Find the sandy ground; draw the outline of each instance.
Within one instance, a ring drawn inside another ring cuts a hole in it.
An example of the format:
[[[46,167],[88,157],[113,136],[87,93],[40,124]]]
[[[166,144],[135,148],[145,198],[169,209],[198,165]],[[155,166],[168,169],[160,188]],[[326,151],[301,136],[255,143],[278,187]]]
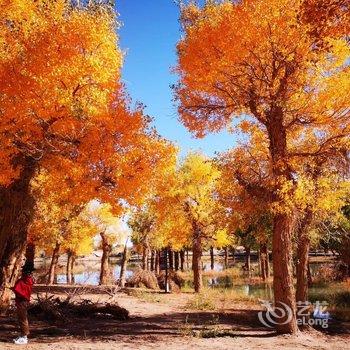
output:
[[[171,350],[194,349],[296,349],[338,349],[345,350],[350,349],[350,329],[343,325],[341,329],[334,327],[331,335],[315,331],[301,334],[297,336],[278,336],[272,331],[260,325],[257,316],[258,310],[244,309],[237,304],[237,308],[218,312],[209,312],[186,310],[185,306],[189,296],[185,294],[178,294],[169,296],[166,303],[154,301],[146,301],[119,291],[115,297],[119,305],[130,311],[130,320],[120,321],[101,319],[75,319],[68,323],[50,324],[33,319],[31,321],[31,333],[30,344],[21,347],[30,350],[70,350],[149,349]],[[15,318],[3,317],[0,321],[0,350],[17,350],[20,346],[10,343],[17,333]],[[90,293],[83,296],[92,300],[107,300],[110,296],[104,292]],[[51,291],[63,295],[64,291],[58,288]]]

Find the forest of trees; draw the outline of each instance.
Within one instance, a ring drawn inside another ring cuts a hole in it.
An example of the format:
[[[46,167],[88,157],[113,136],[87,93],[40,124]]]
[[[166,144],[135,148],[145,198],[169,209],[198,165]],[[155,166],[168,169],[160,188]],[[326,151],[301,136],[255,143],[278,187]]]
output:
[[[202,7],[194,1],[180,2],[182,35],[177,45],[178,61],[175,70],[179,82],[172,88],[180,120],[198,139],[226,128],[240,141],[231,149],[211,157],[194,151],[181,158],[179,147],[158,134],[142,105],[132,103],[121,77],[123,54],[118,41],[118,18],[109,2],[93,1],[73,3],[67,0],[8,1],[0,0],[0,167],[0,309],[5,310],[10,300],[9,288],[18,277],[23,255],[34,260],[33,252],[43,251],[52,258],[45,283],[53,284],[59,256],[67,255],[67,282],[71,284],[75,257],[92,253],[97,235],[102,249],[100,284],[110,284],[109,257],[116,243],[123,248],[120,284],[124,286],[128,241],[123,220],[131,227],[133,247],[142,255],[141,268],[159,273],[160,251],[168,249],[173,270],[184,269],[187,254],[191,250],[194,290],[199,293],[203,287],[202,272],[202,251],[210,251],[213,265],[214,249],[223,249],[226,263],[236,246],[244,246],[246,253],[246,269],[250,270],[250,250],[259,251],[261,279],[268,280],[272,274],[275,307],[287,305],[294,313],[288,322],[282,317],[276,327],[279,333],[297,333],[296,304],[308,300],[309,270],[309,253],[311,248],[333,251],[347,267],[350,277],[349,145],[350,127],[349,0],[285,0],[207,1]]]

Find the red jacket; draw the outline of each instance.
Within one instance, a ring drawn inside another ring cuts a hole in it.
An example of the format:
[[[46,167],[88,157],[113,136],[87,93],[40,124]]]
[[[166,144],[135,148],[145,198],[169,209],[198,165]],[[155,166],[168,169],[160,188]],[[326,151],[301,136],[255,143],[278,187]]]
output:
[[[15,294],[15,299],[16,303],[23,301],[30,301],[30,299],[32,291],[32,287],[34,283],[33,278],[29,275],[23,275],[15,284],[13,288],[13,290]]]

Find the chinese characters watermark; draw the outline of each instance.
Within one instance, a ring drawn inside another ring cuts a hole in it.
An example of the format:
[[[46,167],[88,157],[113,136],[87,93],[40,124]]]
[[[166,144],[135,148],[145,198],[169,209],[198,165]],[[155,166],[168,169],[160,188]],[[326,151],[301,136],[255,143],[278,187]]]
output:
[[[297,310],[296,314],[298,326],[319,326],[323,328],[328,328],[328,322],[330,318],[329,312],[326,311],[328,304],[326,301],[317,301],[314,303],[308,301],[304,302],[297,302]],[[263,325],[267,327],[272,328],[277,324],[286,324],[290,322],[293,317],[293,313],[290,307],[284,303],[280,302],[278,307],[274,306],[271,301],[262,300],[261,305],[266,309],[259,312],[258,315],[259,320]]]

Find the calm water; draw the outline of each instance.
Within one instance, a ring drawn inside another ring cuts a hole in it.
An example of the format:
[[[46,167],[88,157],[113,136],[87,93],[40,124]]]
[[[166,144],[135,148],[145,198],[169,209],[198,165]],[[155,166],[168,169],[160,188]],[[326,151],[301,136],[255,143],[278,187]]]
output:
[[[86,267],[83,272],[78,272],[74,274],[74,280],[76,284],[97,285],[99,284],[100,272],[98,269]],[[121,267],[117,264],[112,262],[111,265],[112,275],[115,280],[119,279]],[[61,274],[57,274],[57,284],[65,284],[67,281],[65,272]],[[133,274],[137,266],[132,265],[127,267],[126,272],[126,279],[130,278]]]

